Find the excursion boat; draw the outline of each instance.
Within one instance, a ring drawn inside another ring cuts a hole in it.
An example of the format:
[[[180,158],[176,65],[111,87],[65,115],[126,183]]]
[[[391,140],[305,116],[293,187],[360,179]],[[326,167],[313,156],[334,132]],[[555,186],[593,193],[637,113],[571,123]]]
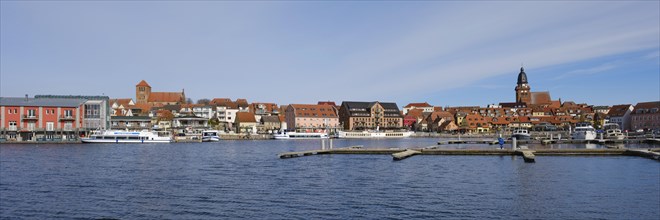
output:
[[[579,140],[595,140],[596,138],[596,131],[592,126],[591,124],[587,123],[578,123],[575,128],[572,134],[572,139]]]
[[[411,136],[414,132],[410,131],[394,131],[390,132],[386,131],[387,132],[379,131],[338,131],[337,138],[406,138]]]
[[[625,136],[620,129],[618,124],[614,123],[608,123],[603,126],[603,127],[605,130],[605,137],[606,139],[621,140],[625,138]]]
[[[172,143],[172,138],[169,132],[159,131],[149,131],[145,130],[139,131],[132,131],[110,130],[102,130],[93,132],[89,136],[85,138],[81,138],[81,143]]]
[[[328,134],[324,133],[312,133],[300,132],[302,133],[294,132],[280,132],[282,133],[275,134],[273,135],[273,139],[325,139],[329,138]]]
[[[514,138],[514,137],[518,140],[529,140],[531,136],[531,135],[528,130],[524,129],[515,129],[512,134],[512,138]]]
[[[216,142],[220,141],[219,132],[220,131],[214,130],[206,130],[202,131],[202,142]]]

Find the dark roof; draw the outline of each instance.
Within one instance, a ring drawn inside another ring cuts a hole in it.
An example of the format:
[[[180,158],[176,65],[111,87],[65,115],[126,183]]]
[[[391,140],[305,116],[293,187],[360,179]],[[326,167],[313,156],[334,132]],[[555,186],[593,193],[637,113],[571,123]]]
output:
[[[518,76],[517,83],[518,84],[526,84],[528,83],[526,73],[525,74],[524,69],[522,66],[520,69],[520,72]]]
[[[609,117],[621,117],[625,116],[625,113],[629,110],[630,104],[625,104],[621,105],[615,105],[611,107],[607,115]]]
[[[504,108],[526,108],[527,106],[527,104],[523,102],[504,102],[502,103],[498,103]]]
[[[350,116],[354,113],[365,113],[370,114],[371,110],[370,109],[377,103],[381,105],[386,112],[385,117],[403,117],[396,103],[380,102],[362,102],[346,101],[342,103],[343,107],[345,104],[347,111],[348,109]]]
[[[30,98],[6,97],[0,97],[0,106],[30,106],[53,107],[78,107],[87,100],[86,99],[66,98]]]
[[[270,122],[279,123],[280,121],[279,116],[262,116],[261,118],[261,122],[265,122],[263,123]]]

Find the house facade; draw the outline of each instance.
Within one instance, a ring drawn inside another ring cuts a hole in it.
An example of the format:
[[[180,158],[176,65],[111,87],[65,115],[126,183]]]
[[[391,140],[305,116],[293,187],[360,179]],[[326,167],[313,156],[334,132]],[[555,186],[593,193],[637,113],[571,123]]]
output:
[[[340,127],[339,118],[335,111],[333,106],[327,105],[301,104],[290,104],[285,111],[285,117],[287,124],[287,129],[291,131],[306,132],[323,132],[334,131]]]
[[[339,120],[345,130],[353,130],[394,129],[399,129],[403,127],[403,120],[404,118],[396,103],[380,102],[377,101],[373,102],[359,102],[347,101],[342,103],[339,112]]]
[[[608,123],[617,123],[622,131],[627,131],[631,129],[631,113],[632,113],[634,109],[633,105],[629,104],[625,104],[621,105],[615,105],[610,108],[606,116]]]
[[[631,129],[635,131],[644,130],[642,131],[660,130],[660,101],[656,102],[651,102],[637,103],[634,108],[634,110],[631,114]]]
[[[21,141],[52,140],[63,140],[76,138],[85,131],[84,124],[84,117],[86,113],[85,104],[87,100],[79,98],[27,98],[0,97],[0,138],[4,140]]]

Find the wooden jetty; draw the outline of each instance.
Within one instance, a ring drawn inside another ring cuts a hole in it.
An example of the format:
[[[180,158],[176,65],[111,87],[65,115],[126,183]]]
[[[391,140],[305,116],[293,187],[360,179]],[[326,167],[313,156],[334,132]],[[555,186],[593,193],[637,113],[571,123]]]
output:
[[[594,144],[605,144],[628,143],[643,143],[660,144],[660,139],[646,138],[648,139],[623,139],[619,140],[615,139],[606,139],[584,140],[562,139],[549,139],[527,140],[517,140],[518,144],[575,144],[585,144],[589,143]],[[438,145],[464,144],[484,144],[495,145],[499,144],[497,140],[447,140],[437,142]],[[510,144],[513,140],[506,140],[506,144]]]
[[[522,156],[526,162],[535,162],[536,156],[639,156],[655,160],[660,162],[660,148],[646,149],[623,149],[619,148],[603,149],[519,149],[515,150],[509,149],[448,149],[426,148],[412,148],[408,149],[392,148],[362,148],[351,147],[347,148],[341,148],[282,153],[277,156],[281,159],[324,154],[364,154],[387,155],[392,155],[393,160],[402,160],[417,155],[477,155]]]
[[[406,150],[401,152],[395,153],[392,154],[393,160],[402,160],[415,155],[417,154],[421,154],[421,152],[419,151],[408,149]]]

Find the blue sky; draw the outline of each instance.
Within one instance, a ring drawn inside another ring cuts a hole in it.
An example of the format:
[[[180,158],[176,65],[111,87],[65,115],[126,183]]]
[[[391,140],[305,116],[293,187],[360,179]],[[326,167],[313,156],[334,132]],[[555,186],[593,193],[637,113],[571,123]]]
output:
[[[609,105],[660,100],[660,1],[586,1],[580,2],[458,1],[420,2],[397,1],[378,2],[364,1],[282,2],[260,1],[238,2],[188,1],[97,1],[89,2],[67,1],[2,1],[0,10],[0,96],[9,97],[40,94],[62,94],[107,95],[113,98],[135,98],[135,84],[144,79],[157,91],[184,91],[192,99],[221,97],[246,98],[251,102],[312,103],[319,101],[393,101],[402,106],[410,102],[427,102],[440,106],[477,105],[513,101],[516,79],[520,66],[524,65],[533,91],[551,91],[552,98],[599,105]]]

